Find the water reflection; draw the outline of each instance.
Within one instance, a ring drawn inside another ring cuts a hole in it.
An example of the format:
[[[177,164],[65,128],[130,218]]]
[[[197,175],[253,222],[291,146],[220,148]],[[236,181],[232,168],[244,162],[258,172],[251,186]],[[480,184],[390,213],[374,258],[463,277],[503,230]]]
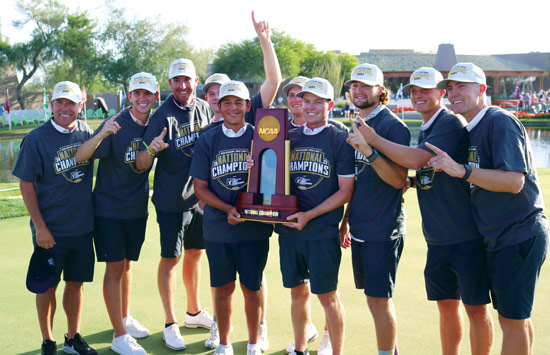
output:
[[[18,179],[11,174],[14,166],[17,155],[19,152],[21,140],[0,140],[0,183],[7,183],[18,182]]]

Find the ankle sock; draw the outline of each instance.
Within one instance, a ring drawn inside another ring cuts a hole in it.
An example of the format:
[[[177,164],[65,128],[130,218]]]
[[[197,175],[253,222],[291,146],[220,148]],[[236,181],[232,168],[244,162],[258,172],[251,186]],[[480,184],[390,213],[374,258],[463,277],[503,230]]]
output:
[[[173,322],[171,323],[167,323],[165,324],[165,328],[167,328],[174,324],[177,324],[177,322]]]
[[[202,312],[199,310],[200,311],[194,314],[188,313],[190,312],[186,312],[186,314],[192,316],[196,316],[200,314]]]

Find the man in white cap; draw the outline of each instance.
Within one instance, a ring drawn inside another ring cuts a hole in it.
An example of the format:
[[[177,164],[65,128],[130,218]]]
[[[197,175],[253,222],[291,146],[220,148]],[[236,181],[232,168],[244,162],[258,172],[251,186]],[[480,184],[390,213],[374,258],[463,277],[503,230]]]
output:
[[[93,167],[91,159],[78,163],[74,160],[77,148],[91,136],[92,130],[83,122],[76,119],[82,107],[81,92],[79,86],[73,82],[65,81],[56,84],[53,91],[51,105],[53,113],[52,118],[26,135],[24,139],[12,173],[20,179],[21,193],[31,219],[30,225],[35,248],[52,249],[58,281],[62,271],[65,284],[63,307],[67,316],[68,330],[65,336],[63,351],[71,354],[97,354],[80,335],[80,328],[83,299],[83,282],[93,281],[94,265],[94,254],[92,242],[93,222],[92,187]],[[56,307],[56,295],[57,281],[44,293],[36,295],[36,305],[43,341],[41,349],[43,354],[49,355],[58,353],[52,330],[53,320]]]
[[[103,122],[91,138],[78,149],[76,156],[77,162],[86,160],[92,157],[100,159],[94,191],[95,226],[95,243],[98,261],[106,262],[103,290],[106,306],[114,331],[111,349],[120,354],[146,354],[145,350],[134,340],[149,336],[149,330],[130,315],[130,300],[132,275],[131,270],[132,261],[137,261],[144,241],[148,212],[149,186],[148,177],[150,169],[141,170],[136,167],[135,161],[147,127],[152,107],[158,97],[156,77],[148,73],[140,72],[130,78],[128,98],[133,105]]]
[[[215,355],[233,355],[233,348],[230,342],[231,316],[233,311],[232,298],[235,288],[236,273],[240,274],[239,279],[245,302],[245,311],[248,328],[247,355],[260,355],[259,333],[261,317],[261,287],[263,271],[266,264],[269,247],[269,239],[274,228],[269,224],[242,220],[236,209],[236,205],[239,191],[246,191],[248,174],[246,162],[254,132],[253,126],[245,121],[245,114],[250,108],[249,93],[244,83],[236,81],[228,81],[220,87],[219,103],[224,119],[222,123],[204,132],[200,137],[196,146],[190,174],[194,177],[195,191],[198,198],[206,203],[204,217],[204,222],[209,228],[204,230],[205,245],[210,267],[211,287],[215,288],[215,306],[220,338]]]
[[[356,177],[355,191],[352,199],[348,206],[341,227],[341,237],[344,248],[351,245],[353,268],[356,288],[364,290],[368,306],[373,318],[377,337],[378,351],[379,355],[390,355],[396,353],[397,341],[397,324],[395,310],[392,300],[395,285],[397,268],[403,248],[405,233],[405,215],[402,200],[402,195],[407,176],[407,169],[398,165],[383,154],[379,154],[377,150],[369,146],[361,152],[354,143],[355,153]],[[385,106],[389,100],[389,91],[384,87],[382,71],[375,65],[364,63],[354,68],[350,79],[344,84],[351,87],[350,93],[353,104],[360,109],[356,124],[365,124],[373,128],[379,135],[395,143],[409,146],[410,134],[406,125]]]
[[[338,235],[338,225],[343,215],[343,205],[352,198],[354,182],[354,172],[353,151],[346,141],[347,133],[328,123],[328,115],[334,104],[333,98],[334,92],[330,83],[324,78],[314,78],[305,82],[298,96],[302,97],[306,124],[289,132],[291,147],[290,168],[291,194],[298,196],[300,212],[288,217],[290,224],[279,224],[274,228],[279,235],[280,259],[284,287],[291,289],[291,314],[294,332],[295,347],[293,354],[308,354],[307,343],[307,327],[310,322],[309,301],[311,292],[317,295],[325,312],[332,348],[332,353],[338,355],[343,354],[345,322],[345,312],[338,293],[338,274],[341,257],[340,241]]]
[[[399,165],[416,171],[415,177],[410,177],[412,187],[416,187],[422,219],[423,232],[428,246],[427,259],[424,274],[428,299],[437,301],[440,314],[440,329],[442,354],[458,354],[464,329],[461,306],[461,300],[465,307],[470,323],[470,343],[473,354],[490,354],[493,337],[492,320],[487,305],[490,301],[487,279],[483,238],[479,232],[471,211],[469,184],[464,181],[435,171],[427,162],[436,154],[426,146],[427,141],[446,151],[458,162],[466,164],[468,156],[468,134],[464,117],[448,112],[443,104],[444,90],[436,87],[443,78],[441,73],[432,68],[424,67],[415,71],[410,78],[410,83],[403,87],[403,92],[410,92],[413,108],[422,115],[423,121],[418,139],[418,147],[411,147],[394,143],[377,134],[375,130],[366,124],[361,124],[359,131],[353,138],[362,151],[369,141],[371,146]]]
[[[256,110],[262,108],[269,108],[275,97],[282,79],[279,63],[271,39],[271,33],[269,28],[269,24],[265,21],[256,22],[253,10],[252,13],[252,21],[256,32],[260,41],[264,62],[265,80],[257,93],[250,98],[250,109],[245,116],[245,121],[255,126]],[[218,102],[220,86],[231,80],[226,74],[220,73],[215,73],[208,77],[202,89],[205,94],[206,101],[208,102],[214,114],[212,121],[214,125],[218,124],[223,118]],[[269,347],[269,342],[267,334],[267,323],[266,319],[267,299],[267,282],[264,276],[262,283],[262,320],[260,326],[260,344],[262,351],[267,351]],[[214,309],[214,321],[210,329],[211,337],[205,341],[205,346],[209,348],[215,348],[219,341],[219,335],[217,330],[216,315]]]
[[[195,97],[195,90],[198,80],[192,60],[182,58],[172,62],[169,69],[169,85],[173,92],[154,113],[145,132],[136,163],[138,169],[147,169],[152,165],[153,159],[157,158],[154,186],[152,201],[155,206],[160,231],[161,249],[161,258],[158,270],[158,286],[165,314],[165,323],[163,338],[167,347],[174,350],[184,350],[186,346],[179,329],[174,305],[176,294],[177,265],[184,248],[183,279],[187,295],[187,311],[185,317],[185,326],[191,328],[203,327],[209,330],[213,318],[200,307],[199,296],[200,262],[204,252],[204,242],[202,234],[202,211],[198,205],[198,200],[194,194],[193,183],[189,173],[194,146],[202,128],[209,123],[212,114],[207,102]]]
[[[503,332],[502,354],[533,354],[534,329],[531,319],[531,314],[537,280],[548,250],[548,222],[543,212],[544,205],[528,136],[523,126],[514,115],[500,108],[486,105],[486,81],[484,72],[477,66],[471,63],[457,63],[450,71],[447,79],[440,82],[437,88],[446,88],[453,112],[463,115],[468,123],[469,145],[468,164],[457,161],[435,145],[425,144],[437,155],[428,161],[435,171],[445,171],[448,175],[469,182],[473,215],[484,240],[489,284],[493,305],[499,314],[499,322]]]

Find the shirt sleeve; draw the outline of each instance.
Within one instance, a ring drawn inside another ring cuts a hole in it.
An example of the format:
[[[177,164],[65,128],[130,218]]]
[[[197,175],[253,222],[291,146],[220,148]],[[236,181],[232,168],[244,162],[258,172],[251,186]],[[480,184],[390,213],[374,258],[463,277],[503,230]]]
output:
[[[33,182],[41,178],[44,173],[44,166],[41,154],[40,155],[35,134],[28,134],[23,140],[21,144],[20,149],[13,171],[13,175],[24,181]]]
[[[209,181],[210,177],[210,157],[208,153],[207,144],[205,135],[201,135],[195,145],[193,156],[190,169],[190,175],[201,180],[205,181]]]

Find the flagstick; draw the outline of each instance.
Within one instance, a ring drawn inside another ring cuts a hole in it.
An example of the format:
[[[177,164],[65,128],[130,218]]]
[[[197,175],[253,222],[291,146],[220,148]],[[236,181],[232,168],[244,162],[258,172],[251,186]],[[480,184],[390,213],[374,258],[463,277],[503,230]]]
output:
[[[10,132],[12,130],[11,117],[11,108],[10,108],[8,114],[8,118],[9,128]],[[9,89],[6,89],[6,98],[9,108]]]

